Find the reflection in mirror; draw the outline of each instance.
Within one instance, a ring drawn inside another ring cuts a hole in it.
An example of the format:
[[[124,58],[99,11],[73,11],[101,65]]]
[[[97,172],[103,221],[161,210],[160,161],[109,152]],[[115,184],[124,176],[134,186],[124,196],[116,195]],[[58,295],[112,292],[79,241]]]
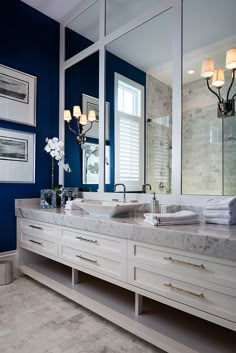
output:
[[[99,0],[94,0],[93,4],[78,16],[69,23],[65,28],[65,60],[69,59],[76,54],[87,48],[99,39]]]
[[[109,142],[111,155],[111,164],[110,169],[111,181],[110,185],[105,187],[106,191],[113,191],[115,183],[124,183],[129,191],[141,192],[143,183],[150,183],[152,187],[152,192],[165,193],[171,193],[171,155],[172,97],[172,72],[171,68],[172,32],[172,8],[119,38],[106,46],[106,100],[110,102],[110,138]]]
[[[162,0],[128,0],[130,1],[124,0],[106,0],[106,33],[108,34],[112,32],[122,26],[126,24],[133,19],[141,15],[150,9],[162,2]]]
[[[65,121],[65,152],[72,171],[71,173],[65,173],[65,177],[64,186],[79,187],[80,190],[89,191],[97,191],[98,187],[99,164],[98,155],[98,149],[99,137],[98,133],[99,127],[99,102],[98,98],[99,80],[99,53],[97,52],[69,68],[65,72],[65,109],[69,110],[72,118],[69,122]]]
[[[218,94],[218,90],[214,85],[214,80],[201,78],[201,65],[203,60],[207,58],[213,58],[215,69],[224,68],[225,82],[221,90],[221,95],[225,100],[231,80],[232,74],[229,70],[225,69],[226,51],[236,47],[236,36],[234,15],[236,10],[236,0],[227,0],[223,2],[212,0],[203,1],[185,0],[183,4],[183,42],[184,46],[183,67],[183,112],[182,135],[182,194],[231,195],[236,194],[236,163],[235,159],[236,149],[236,123],[235,116],[223,118],[218,118],[218,98],[207,87],[207,80],[212,89]],[[235,85],[231,89],[230,98],[236,92]],[[209,12],[212,20],[209,25]],[[199,26],[199,18],[201,18],[201,26]]]

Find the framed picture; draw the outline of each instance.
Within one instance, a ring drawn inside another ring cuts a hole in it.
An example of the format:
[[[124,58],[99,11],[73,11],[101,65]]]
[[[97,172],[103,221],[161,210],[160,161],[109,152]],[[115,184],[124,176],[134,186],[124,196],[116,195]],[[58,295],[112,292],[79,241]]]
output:
[[[29,133],[13,130],[4,129],[0,128],[0,182],[13,183],[35,183],[35,134]]]
[[[88,143],[84,143],[82,149],[83,147],[83,184],[98,184],[99,182],[99,148],[98,144]],[[108,184],[110,183],[110,146],[105,146],[105,183]]]
[[[0,65],[0,119],[6,120],[23,124],[34,126],[36,126],[36,77],[27,74],[10,68],[2,65]]]
[[[94,110],[96,114],[96,121],[95,119],[92,129],[85,135],[88,137],[95,138],[99,139],[99,99],[93,97],[85,94],[82,94],[82,108],[83,114],[87,115],[90,110]],[[110,112],[110,105],[107,101],[106,104],[106,108],[105,125],[106,127],[105,132],[105,136],[106,140],[109,140]],[[86,128],[85,126],[85,130],[86,132]]]

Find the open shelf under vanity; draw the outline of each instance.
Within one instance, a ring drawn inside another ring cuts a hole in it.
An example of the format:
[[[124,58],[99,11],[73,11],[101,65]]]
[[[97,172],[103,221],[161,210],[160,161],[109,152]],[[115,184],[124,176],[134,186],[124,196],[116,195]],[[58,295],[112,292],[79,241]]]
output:
[[[90,275],[71,267],[37,254],[32,254],[29,250],[21,249],[30,259],[31,255],[35,256],[35,261],[27,261],[27,264],[22,264],[19,268],[23,274],[27,275],[32,278],[105,318],[125,329],[159,347],[165,351],[173,353],[235,353],[236,341],[236,334],[232,331],[192,315],[145,297],[143,297],[143,303],[142,312],[139,316],[135,312],[135,302],[136,298],[134,292]],[[75,281],[75,276],[79,283]]]

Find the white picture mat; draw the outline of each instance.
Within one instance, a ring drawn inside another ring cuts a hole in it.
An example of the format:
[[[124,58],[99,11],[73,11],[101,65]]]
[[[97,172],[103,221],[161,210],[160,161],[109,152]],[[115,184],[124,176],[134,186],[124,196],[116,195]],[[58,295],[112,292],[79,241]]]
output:
[[[95,138],[99,139],[99,99],[96,98],[85,94],[82,94],[82,112],[87,115],[89,110],[95,110],[96,114],[96,121],[94,121],[92,129],[85,135],[88,137]],[[109,140],[109,136],[110,116],[110,106],[109,102],[106,102],[106,106],[105,127],[105,136],[106,140]],[[87,128],[85,125],[84,132],[85,130],[86,132]]]
[[[83,147],[83,184],[87,185],[88,184],[98,184],[99,180],[99,163],[98,148],[99,150],[98,144],[89,143],[85,143]],[[105,146],[105,182],[106,184],[110,184],[110,146]],[[91,172],[89,166],[93,166],[97,165],[98,169],[98,173],[93,173]],[[86,153],[89,149],[90,153]],[[97,154],[94,154],[95,151],[97,151]]]
[[[2,129],[0,127],[0,136],[3,137],[12,138],[12,140],[16,139],[27,140],[28,152],[27,161],[20,161],[12,160],[0,159],[0,182],[19,183],[35,183],[35,134],[18,131],[14,130]],[[0,149],[2,148],[0,144]]]
[[[0,65],[0,74],[3,80],[4,76],[9,78],[10,81],[14,81],[24,82],[28,85],[28,89],[27,102],[26,102],[11,98],[7,98],[7,95],[3,96],[0,93],[0,119],[7,120],[27,125],[36,126],[36,81],[37,81],[36,77],[21,72],[2,65]],[[1,83],[4,85],[4,82]]]

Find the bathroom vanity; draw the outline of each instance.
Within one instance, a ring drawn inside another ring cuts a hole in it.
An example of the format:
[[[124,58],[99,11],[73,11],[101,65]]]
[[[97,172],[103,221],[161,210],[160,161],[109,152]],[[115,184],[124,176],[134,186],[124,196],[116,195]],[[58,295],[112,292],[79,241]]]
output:
[[[68,211],[59,209],[43,210],[36,204],[30,204],[23,200],[16,200],[18,263],[20,272],[29,276],[127,330],[170,353],[235,353],[236,336],[236,226],[229,227],[202,224],[196,225],[155,227],[144,223],[142,217],[112,218],[104,218],[92,217],[78,210]]]

